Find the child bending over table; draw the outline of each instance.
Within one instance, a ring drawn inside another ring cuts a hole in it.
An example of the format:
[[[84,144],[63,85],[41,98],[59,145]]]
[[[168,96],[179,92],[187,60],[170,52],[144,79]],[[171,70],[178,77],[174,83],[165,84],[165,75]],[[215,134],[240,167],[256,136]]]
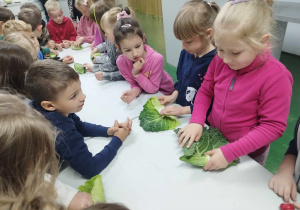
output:
[[[33,63],[29,69],[25,79],[25,86],[31,96],[34,99],[31,104],[34,108],[44,115],[60,132],[56,140],[55,148],[59,155],[60,163],[68,162],[72,168],[86,178],[90,178],[100,173],[113,160],[122,144],[131,131],[131,127],[132,121],[128,119],[126,122],[119,124],[117,120],[112,127],[106,127],[81,121],[75,113],[82,109],[86,97],[81,89],[81,85],[78,74],[70,67],[66,64],[49,59]],[[94,156],[89,151],[84,141],[84,136],[105,136],[103,137],[113,136],[109,144],[101,151]]]

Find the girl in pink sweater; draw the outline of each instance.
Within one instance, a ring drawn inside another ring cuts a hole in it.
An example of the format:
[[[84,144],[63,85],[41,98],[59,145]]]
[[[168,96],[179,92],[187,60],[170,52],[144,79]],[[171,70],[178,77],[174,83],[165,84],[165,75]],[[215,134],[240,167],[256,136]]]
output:
[[[208,121],[212,127],[218,128],[230,143],[217,149],[206,152],[211,158],[204,168],[206,170],[216,170],[224,168],[233,160],[247,154],[263,166],[269,151],[269,144],[282,136],[285,129],[289,112],[293,80],[291,75],[284,65],[270,55],[270,46],[269,42],[272,19],[272,7],[273,0],[235,0],[225,4],[218,15],[213,26],[215,43],[219,53],[211,62],[201,87],[198,92],[195,100],[193,113],[189,124],[178,132],[179,140],[182,148],[189,139],[188,148],[195,141],[200,141],[207,111],[213,99],[212,111],[208,117]]]
[[[170,75],[163,70],[163,56],[154,50],[149,46],[144,44],[145,40],[145,36],[142,31],[138,23],[135,19],[128,17],[123,17],[118,20],[114,27],[114,31],[115,43],[117,47],[123,54],[118,57],[117,61],[117,65],[121,74],[131,86],[131,89],[122,93],[121,98],[125,103],[129,103],[143,91],[153,94],[159,91],[166,95],[170,95],[174,90],[174,83]]]

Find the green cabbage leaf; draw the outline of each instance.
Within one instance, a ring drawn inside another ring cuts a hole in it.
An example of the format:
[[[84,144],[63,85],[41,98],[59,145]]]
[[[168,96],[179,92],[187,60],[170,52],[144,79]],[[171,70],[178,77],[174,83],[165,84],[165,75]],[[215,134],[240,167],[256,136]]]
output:
[[[96,56],[101,56],[101,53],[95,53],[91,55],[91,61],[93,61]]]
[[[79,63],[74,63],[74,69],[78,72],[76,73],[83,74],[86,72],[85,66],[84,68],[83,65]]]
[[[53,59],[54,58],[58,56],[54,53],[51,52],[48,54],[49,58]]]
[[[105,198],[104,189],[103,187],[101,175],[97,175],[86,181],[84,185],[79,186],[78,189],[81,192],[86,192],[90,194],[94,203],[94,204],[99,203],[104,203],[106,202]]]
[[[80,45],[77,47],[73,45],[71,47],[72,50],[82,50],[83,49],[82,45]]]
[[[159,115],[160,111],[164,108],[163,104],[162,106],[155,95],[154,97],[152,97],[144,104],[143,109],[139,115],[140,125],[145,131],[157,132],[167,130],[172,130],[178,126],[180,125],[180,123],[176,117],[167,115]]]
[[[179,159],[192,165],[203,167],[206,165],[210,158],[210,156],[209,155],[205,155],[204,153],[211,150],[219,148],[221,146],[228,144],[227,140],[226,139],[223,135],[218,129],[211,127],[208,128],[204,127],[203,130],[202,136],[198,142],[193,142],[193,143],[190,148],[187,148],[188,143],[189,141],[184,145],[183,149],[184,155],[181,157]],[[239,159],[235,159],[227,166],[232,166],[236,165],[239,161]],[[177,134],[180,129],[181,128],[178,128],[173,131]]]

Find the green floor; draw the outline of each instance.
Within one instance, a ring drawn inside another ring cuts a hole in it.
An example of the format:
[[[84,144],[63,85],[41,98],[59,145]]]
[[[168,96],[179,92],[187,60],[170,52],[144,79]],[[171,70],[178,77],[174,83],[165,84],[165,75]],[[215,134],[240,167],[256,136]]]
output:
[[[271,144],[270,152],[266,163],[266,167],[270,172],[275,173],[284,157],[284,154],[288,146],[289,142],[293,137],[295,124],[300,114],[300,57],[298,56],[282,52],[280,61],[290,70],[292,74],[294,79],[293,90],[293,94],[287,128],[282,137],[277,140]],[[155,50],[162,54],[166,59],[165,43],[165,39],[163,29],[163,18],[154,17],[151,15],[146,15],[137,11],[136,13],[137,18],[143,30],[147,37],[148,44]],[[176,80],[176,68],[165,61],[164,68],[172,77],[175,82]]]

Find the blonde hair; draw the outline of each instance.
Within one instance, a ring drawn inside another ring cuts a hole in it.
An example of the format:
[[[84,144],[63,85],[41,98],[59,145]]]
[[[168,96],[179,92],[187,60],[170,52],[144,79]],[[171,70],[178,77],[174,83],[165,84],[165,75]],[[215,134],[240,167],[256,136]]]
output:
[[[208,28],[212,28],[215,19],[219,10],[218,5],[214,2],[208,3],[202,0],[193,0],[185,3],[178,13],[175,19],[173,27],[173,31],[176,38],[180,40],[186,40],[191,38],[194,36],[199,35],[204,41],[205,34]]]
[[[18,46],[23,48],[27,50],[31,55],[34,60],[37,58],[37,52],[34,46],[34,45],[30,39],[25,35],[21,33],[12,33],[10,34],[9,34],[4,37],[4,41],[18,45]]]
[[[267,34],[271,34],[272,29],[273,25],[272,12],[272,8],[273,0],[250,0],[245,2],[235,3],[235,1],[231,1],[226,3],[221,10],[216,19],[213,26],[213,36],[214,40],[231,41],[233,40],[249,46],[253,49],[259,53],[267,46],[261,42],[263,35]]]
[[[49,13],[53,11],[57,11],[62,9],[61,8],[59,4],[56,0],[49,0],[45,3],[44,7],[45,6],[47,13]]]
[[[91,8],[89,7],[95,2],[92,0],[75,0],[75,6],[78,10],[79,7],[86,6],[87,8]]]
[[[3,26],[3,32],[4,36],[6,36],[11,33],[18,32],[32,32],[32,28],[30,24],[25,23],[24,21],[18,20],[8,20]]]
[[[117,21],[117,14],[123,11],[123,10],[130,14],[131,18],[135,18],[135,14],[133,10],[130,8],[126,7],[123,9],[119,7],[114,7],[109,10],[110,11],[105,12],[101,19],[100,24],[102,30],[105,31],[105,26],[109,26],[113,28]]]
[[[55,146],[56,132],[49,121],[44,118],[40,113],[30,107],[17,96],[3,93],[0,93],[0,158],[1,162],[0,167],[0,195],[6,195],[13,198],[16,198],[20,195],[25,195],[30,192],[34,195],[46,195],[49,200],[55,201],[57,195],[54,186],[55,181],[58,174],[58,163],[55,152]],[[44,180],[45,173],[49,173],[51,177],[49,182]]]

